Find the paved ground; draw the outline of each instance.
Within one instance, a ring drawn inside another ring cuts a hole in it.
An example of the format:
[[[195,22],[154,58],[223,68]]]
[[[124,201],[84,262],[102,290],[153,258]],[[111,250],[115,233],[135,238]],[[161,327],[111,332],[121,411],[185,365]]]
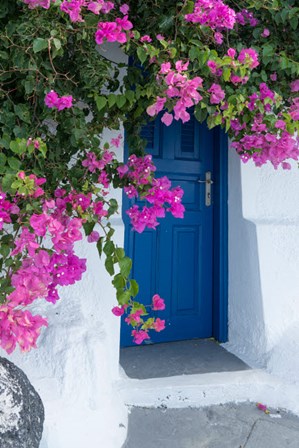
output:
[[[299,418],[283,411],[271,410],[270,416],[257,409],[255,403],[229,404],[198,409],[172,409],[162,408],[158,409],[132,408],[129,420],[128,436],[123,448],[249,448],[299,448]]]
[[[129,377],[140,379],[167,377],[177,375],[183,375],[203,373],[244,370],[249,368],[246,364],[223,348],[216,342],[210,339],[202,339],[149,345],[137,346],[121,349],[120,358],[120,363]]]

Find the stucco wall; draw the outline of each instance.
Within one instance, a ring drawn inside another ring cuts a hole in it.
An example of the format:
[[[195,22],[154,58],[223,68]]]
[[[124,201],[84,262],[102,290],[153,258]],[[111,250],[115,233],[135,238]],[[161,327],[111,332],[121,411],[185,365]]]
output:
[[[229,158],[229,342],[227,347],[255,367],[266,367],[269,372],[282,376],[286,381],[299,381],[298,373],[299,369],[299,174],[297,165],[294,163],[291,171],[275,170],[270,166],[256,168],[252,163],[242,164],[234,151],[230,149]]]

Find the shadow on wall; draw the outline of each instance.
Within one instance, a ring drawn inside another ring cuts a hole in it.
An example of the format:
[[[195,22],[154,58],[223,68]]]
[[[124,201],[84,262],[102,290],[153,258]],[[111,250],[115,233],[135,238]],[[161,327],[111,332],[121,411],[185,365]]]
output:
[[[266,340],[263,303],[260,278],[259,255],[256,230],[256,225],[244,219],[242,210],[241,161],[233,149],[229,149],[229,188],[228,192],[229,236],[229,342],[223,346],[237,355],[252,367],[258,368],[265,367],[267,360],[265,355],[266,351]]]

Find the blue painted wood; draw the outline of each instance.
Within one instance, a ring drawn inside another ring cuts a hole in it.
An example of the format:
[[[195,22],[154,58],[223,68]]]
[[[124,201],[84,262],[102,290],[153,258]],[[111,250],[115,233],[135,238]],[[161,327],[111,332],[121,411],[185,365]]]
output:
[[[166,301],[166,310],[155,315],[166,320],[166,329],[160,333],[152,333],[152,342],[163,342],[186,339],[211,337],[213,333],[213,254],[213,206],[205,207],[205,185],[197,182],[198,178],[204,180],[206,171],[213,171],[213,154],[215,145],[220,143],[218,130],[209,131],[205,124],[201,125],[192,117],[191,121],[183,125],[175,121],[169,128],[162,124],[159,119],[148,124],[142,132],[148,141],[147,152],[152,154],[157,168],[157,176],[167,175],[174,186],[179,185],[185,190],[183,202],[186,208],[184,220],[174,218],[168,213],[156,230],[147,230],[141,234],[132,231],[127,215],[123,213],[125,224],[125,246],[127,253],[134,259],[132,276],[139,282],[140,290],[137,300],[145,304],[149,304],[154,293],[159,293]],[[131,328],[123,320],[121,328],[121,346],[132,346]],[[124,195],[124,211],[132,204]]]
[[[213,262],[213,336],[220,342],[227,342],[228,338],[228,208],[227,204],[228,200],[228,139],[226,134],[221,129],[217,129],[215,137],[214,158],[214,176],[215,180],[214,189],[214,212],[213,235],[214,251]]]

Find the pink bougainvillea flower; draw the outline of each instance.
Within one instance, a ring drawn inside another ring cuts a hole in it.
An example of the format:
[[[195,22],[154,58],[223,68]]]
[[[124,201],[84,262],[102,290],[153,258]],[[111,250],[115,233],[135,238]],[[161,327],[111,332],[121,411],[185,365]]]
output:
[[[128,171],[129,169],[127,165],[125,163],[124,165],[120,165],[117,169],[118,175],[119,173],[120,178],[124,177],[124,176]]]
[[[124,313],[124,307],[122,307],[116,306],[112,308],[112,313],[116,316],[118,317],[123,315]]]
[[[169,112],[165,112],[162,117],[161,120],[166,126],[170,126],[173,120],[173,115],[168,113]]]
[[[211,72],[211,73],[216,74],[217,69],[218,67],[215,61],[211,60],[208,60],[207,62],[207,66],[208,66]]]
[[[127,15],[129,11],[129,9],[130,9],[128,4],[124,4],[120,6],[120,11],[123,15]]]
[[[201,25],[209,27],[212,29],[225,29],[223,28],[232,29],[236,21],[236,12],[224,4],[222,0],[196,0],[194,6],[194,10],[192,13],[185,15],[185,18],[188,22],[197,23]]]
[[[218,32],[215,32],[214,35],[215,42],[219,45],[221,45],[223,42],[224,37],[222,33]]]
[[[30,9],[33,9],[37,7],[41,7],[45,9],[49,9],[51,2],[55,3],[56,0],[27,0],[23,0],[24,3],[28,5]]]
[[[236,54],[236,50],[233,48],[229,48],[227,52],[227,55],[232,58],[235,58]]]
[[[270,32],[269,29],[265,28],[262,33],[261,36],[265,38],[269,37],[270,36]]]
[[[162,74],[166,74],[170,72],[171,70],[171,63],[169,62],[164,62],[166,63],[162,63],[160,67],[160,73]]]
[[[64,12],[69,15],[71,21],[74,22],[83,22],[83,19],[81,14],[81,10],[83,6],[85,6],[86,1],[84,0],[63,0],[63,1],[60,6],[60,10]]]
[[[242,49],[238,57],[238,60],[242,63],[246,64],[246,63],[250,65],[248,66],[252,69],[258,66],[259,64],[258,58],[258,54],[254,49],[250,48],[248,49]]]
[[[132,334],[133,338],[133,342],[139,345],[142,344],[143,341],[146,340],[150,339],[149,335],[148,335],[147,331],[141,330],[133,330],[131,334]]]
[[[277,120],[275,124],[275,127],[278,129],[284,129],[286,128],[286,124],[285,121],[281,120]]]
[[[164,299],[163,299],[157,294],[155,294],[152,299],[152,309],[155,310],[164,310],[165,308],[165,304]]]
[[[46,94],[45,99],[45,104],[50,108],[56,108],[58,103],[59,97],[57,93],[55,91],[51,90],[50,92]]]
[[[217,104],[221,102],[225,97],[225,93],[222,89],[220,85],[216,84],[212,84],[212,85],[208,91],[210,94],[211,92],[210,100],[211,104]]]
[[[152,42],[152,40],[150,36],[149,35],[145,35],[141,37],[140,40],[142,42],[148,42],[148,43]]]
[[[98,241],[100,239],[100,235],[97,231],[93,231],[89,234],[91,235],[88,235],[87,239],[89,243],[93,243]]]
[[[72,108],[73,106],[73,97],[70,95],[66,96],[62,96],[62,97],[58,99],[56,107],[57,107],[58,111],[60,111],[67,108]]]
[[[160,318],[156,318],[154,324],[153,322],[153,327],[156,332],[160,332],[164,330],[165,328],[165,320],[161,320]]]
[[[269,414],[270,413],[266,405],[265,405],[261,403],[257,403],[256,405],[258,409],[266,413],[267,414]]]
[[[182,63],[184,62],[180,60],[175,63],[175,67],[176,69],[179,73],[183,71],[187,71],[188,70],[189,62],[188,60],[186,63]]]
[[[291,91],[294,92],[298,92],[299,90],[299,79],[298,79],[294,81],[290,84]]]
[[[59,97],[59,96],[56,91],[51,90],[50,92],[46,94],[45,99],[45,104],[50,108],[55,108],[60,111],[66,108],[70,108],[73,107],[73,98],[71,95]]]

